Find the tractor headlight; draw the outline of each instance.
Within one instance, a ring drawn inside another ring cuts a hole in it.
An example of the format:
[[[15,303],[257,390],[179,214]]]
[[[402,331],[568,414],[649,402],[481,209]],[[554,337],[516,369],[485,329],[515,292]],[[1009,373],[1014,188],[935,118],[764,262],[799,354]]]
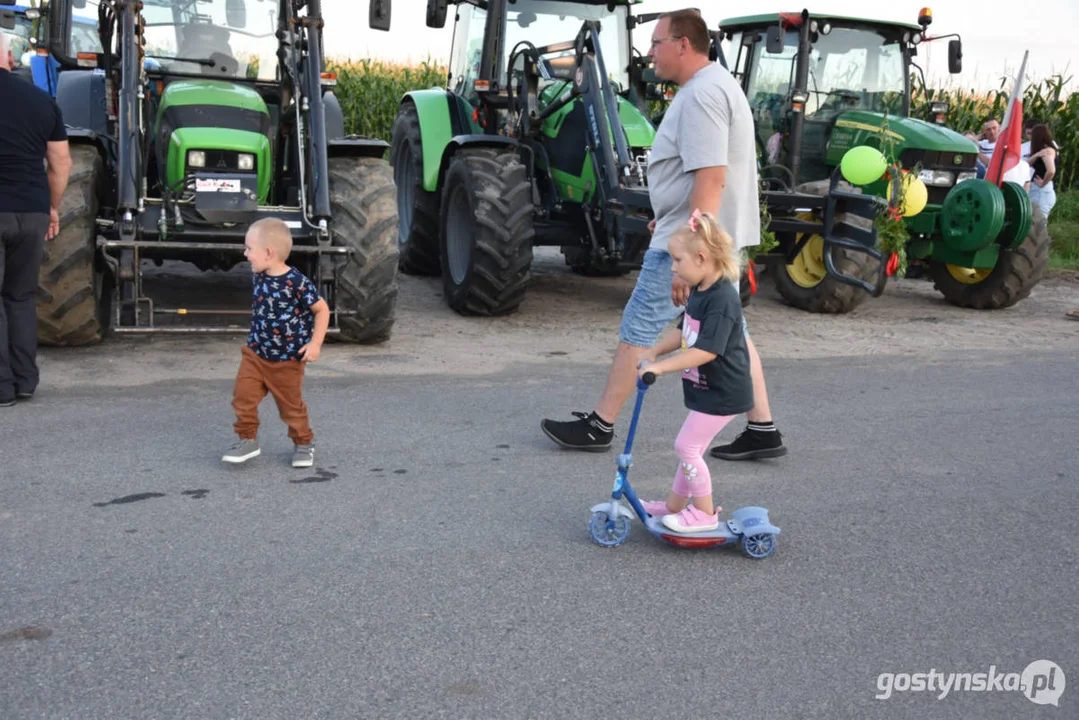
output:
[[[920,179],[927,185],[942,187],[949,187],[955,184],[956,179],[955,174],[949,171],[931,170],[922,170],[920,174]]]
[[[254,169],[254,155],[249,153],[240,153],[238,156],[238,169],[248,171]]]
[[[191,167],[198,167],[200,168],[205,167],[206,163],[205,151],[189,151],[187,158],[188,164]]]
[[[958,184],[968,180],[976,179],[978,173],[974,172],[962,172],[958,174],[956,184]]]

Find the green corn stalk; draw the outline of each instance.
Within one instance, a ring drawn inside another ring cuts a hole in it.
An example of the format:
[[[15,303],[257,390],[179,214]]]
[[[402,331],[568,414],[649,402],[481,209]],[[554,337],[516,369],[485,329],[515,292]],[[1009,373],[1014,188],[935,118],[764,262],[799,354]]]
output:
[[[394,122],[401,98],[408,91],[446,85],[446,67],[426,60],[418,65],[397,65],[374,59],[365,58],[354,62],[348,62],[331,59],[326,62],[328,70],[337,71],[338,79],[335,93],[341,105],[346,133],[390,141]]]

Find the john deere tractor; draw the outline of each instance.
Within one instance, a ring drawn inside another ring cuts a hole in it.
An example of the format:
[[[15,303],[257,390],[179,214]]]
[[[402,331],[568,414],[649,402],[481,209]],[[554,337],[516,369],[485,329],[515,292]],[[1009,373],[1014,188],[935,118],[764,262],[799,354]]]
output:
[[[1049,241],[1045,219],[1019,184],[1005,182],[1000,185],[976,177],[977,148],[969,139],[938,124],[948,108],[931,105],[929,121],[911,117],[911,75],[920,46],[948,37],[949,71],[961,72],[962,44],[957,36],[931,37],[925,33],[933,18],[926,8],[915,25],[808,13],[759,15],[726,19],[719,24],[729,69],[739,78],[755,114],[767,201],[779,246],[770,257],[776,288],[791,305],[813,312],[845,312],[882,291],[885,277],[882,254],[830,243],[820,235],[795,231],[790,223],[811,217],[815,212],[790,204],[784,191],[817,192],[830,184],[846,151],[861,144],[881,149],[905,170],[916,173],[928,189],[928,201],[923,211],[904,220],[910,239],[906,246],[908,256],[925,264],[939,291],[954,305],[975,308],[1005,308],[1026,297],[1045,274]],[[855,191],[885,199],[887,182],[880,179]]]
[[[54,0],[47,5],[50,50],[60,64],[56,98],[69,128],[74,165],[61,207],[61,234],[48,244],[39,287],[39,333],[42,344],[75,345],[99,341],[109,328],[117,332],[242,331],[247,323],[223,324],[209,319],[248,314],[250,308],[202,307],[163,307],[143,292],[144,262],[185,259],[203,271],[227,270],[242,261],[246,230],[257,218],[278,217],[290,227],[294,242],[290,262],[315,281],[331,308],[330,337],[356,342],[377,342],[389,337],[395,315],[397,259],[395,190],[384,141],[345,136],[340,107],[332,91],[337,77],[324,68],[320,0]],[[74,37],[88,18],[95,23],[100,46],[77,50]]]

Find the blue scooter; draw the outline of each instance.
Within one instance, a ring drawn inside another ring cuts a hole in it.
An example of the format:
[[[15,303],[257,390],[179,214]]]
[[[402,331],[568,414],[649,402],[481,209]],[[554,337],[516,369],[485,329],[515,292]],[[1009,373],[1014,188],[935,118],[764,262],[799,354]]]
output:
[[[638,393],[624,452],[618,456],[618,468],[610,502],[593,505],[589,529],[592,540],[603,547],[615,547],[625,542],[630,532],[630,521],[636,516],[652,534],[673,545],[686,548],[696,548],[740,544],[744,555],[754,559],[763,559],[773,554],[780,529],[770,523],[767,508],[753,506],[743,507],[734,511],[729,519],[714,530],[701,532],[679,533],[671,530],[662,524],[661,518],[650,515],[644,510],[628,479],[628,472],[632,464],[631,450],[645,393],[656,380],[654,373],[646,373],[638,379]],[[630,504],[632,511],[618,501],[624,496]]]

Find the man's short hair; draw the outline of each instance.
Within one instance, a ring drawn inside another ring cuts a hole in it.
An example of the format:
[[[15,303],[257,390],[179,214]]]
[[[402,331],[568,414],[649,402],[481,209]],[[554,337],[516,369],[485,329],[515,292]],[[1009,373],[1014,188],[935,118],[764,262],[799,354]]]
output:
[[[4,30],[0,29],[0,64],[3,64],[6,68],[7,57],[10,47],[7,34]]]
[[[706,23],[698,11],[694,9],[684,9],[665,13],[660,18],[669,18],[669,31],[672,36],[685,37],[696,52],[703,54],[708,54],[710,46],[710,38]]]
[[[292,241],[290,229],[283,221],[277,218],[262,218],[251,225],[249,229],[259,241],[268,247],[272,247],[279,258],[284,262],[289,257],[292,247]]]

